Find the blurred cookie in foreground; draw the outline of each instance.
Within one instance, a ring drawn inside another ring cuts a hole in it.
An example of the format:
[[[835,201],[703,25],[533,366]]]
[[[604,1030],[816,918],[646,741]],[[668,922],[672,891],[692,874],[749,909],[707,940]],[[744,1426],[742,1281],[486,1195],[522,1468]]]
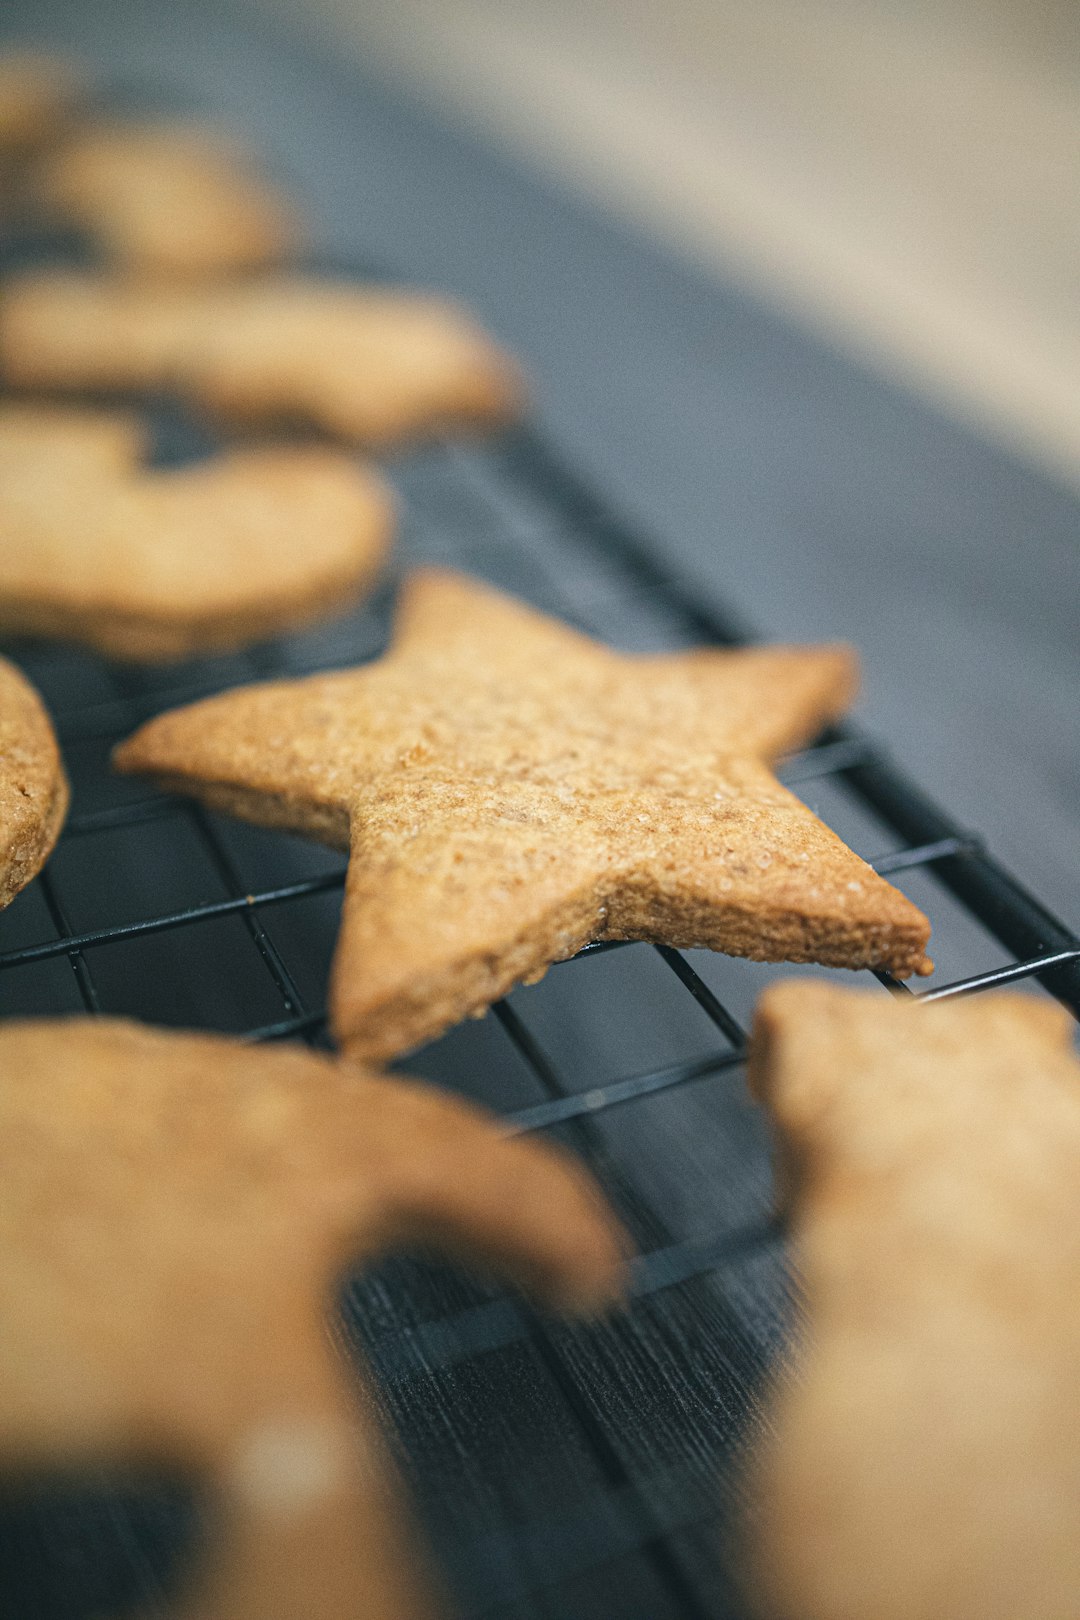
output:
[[[398,1496],[372,1393],[360,1375],[344,1367],[325,1326],[343,1275],[396,1249],[433,1249],[505,1275],[557,1309],[602,1309],[614,1301],[620,1282],[622,1237],[589,1177],[570,1155],[534,1140],[511,1139],[484,1113],[428,1087],[363,1071],[291,1046],[257,1046],[104,1020],[6,1024],[0,1032],[0,1466],[8,1496],[55,1471],[129,1462],[181,1470],[206,1495],[211,1534],[171,1613],[204,1620],[419,1620],[436,1612]]]
[[[302,235],[294,207],[258,170],[241,144],[223,135],[186,124],[137,124],[87,128],[74,132],[39,164],[33,188],[37,202],[51,215],[86,232],[110,262],[127,272],[197,279],[279,263],[301,244]]]
[[[61,130],[82,93],[82,82],[76,68],[63,58],[29,50],[0,50],[0,162],[23,155]]]
[[[906,1620],[913,1615],[961,1620],[1074,1620],[1080,1609],[1080,1067],[1071,1048],[1072,1019],[1058,1006],[1001,993],[925,1006],[803,982],[770,987],[760,1002],[752,1044],[751,1083],[775,1122],[806,1309],[795,1366],[777,1384],[758,1480],[760,1495],[750,1587],[769,1620]]]
[[[453,303],[412,291],[286,275],[202,286],[152,285],[87,275],[44,272],[11,280],[0,294],[0,370],[9,386],[35,390],[176,391],[219,419],[237,424],[307,425],[348,442],[379,447],[446,432],[496,428],[519,414],[523,391],[516,365]]]
[[[344,1050],[364,1060],[383,1059],[419,1045],[596,940],[631,939],[723,951],[757,960],[813,961],[852,968],[888,968],[902,977],[925,969],[929,921],[777,781],[767,762],[810,741],[849,705],[858,681],[855,656],[849,647],[698,648],[654,656],[625,656],[475,579],[430,567],[410,574],[399,597],[392,644],[381,659],[359,668],[243,687],[156,717],[118,747],[113,763],[255,823],[286,827],[351,851],[330,995],[331,1027]]]
[[[143,438],[135,419],[105,411],[0,405],[0,631],[76,641],[118,658],[154,663],[237,646],[344,612],[373,584],[389,548],[393,526],[393,499],[378,475],[336,450],[313,447],[238,450],[172,469],[142,466]]]
[[[68,806],[68,786],[51,722],[36,691],[15,666],[0,658],[0,907],[7,906],[43,867],[58,838]]]

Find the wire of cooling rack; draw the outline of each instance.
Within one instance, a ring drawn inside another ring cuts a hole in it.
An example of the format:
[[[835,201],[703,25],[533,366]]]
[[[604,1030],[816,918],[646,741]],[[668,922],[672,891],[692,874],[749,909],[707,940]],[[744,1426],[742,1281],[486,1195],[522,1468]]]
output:
[[[329,907],[319,926],[332,935],[332,906],[344,880],[343,865],[295,878],[286,862],[252,880],[246,852],[238,858],[227,829],[195,805],[157,795],[77,812],[66,826],[60,853],[35,882],[40,933],[0,949],[1,1005],[12,1010],[47,1010],[18,988],[55,969],[45,1000],[71,990],[87,1014],[154,1010],[115,995],[123,974],[184,978],[208,934],[233,930],[218,952],[239,975],[242,959],[267,990],[259,1012],[231,1031],[245,1040],[326,1042],[320,970],[311,968],[291,921],[305,907]],[[785,764],[780,775],[793,788],[834,785],[892,830],[903,847],[883,850],[870,862],[882,875],[927,874],[1011,954],[918,994],[927,1001],[1033,978],[1080,1015],[1080,939],[1005,870],[974,832],[957,824],[893,765],[876,741],[844,726]],[[522,1305],[502,1296],[465,1303],[418,1322],[393,1313],[365,1334],[363,1348],[385,1380],[400,1385],[431,1383],[443,1402],[450,1373],[526,1343],[534,1349],[568,1407],[625,1522],[609,1516],[547,1530],[542,1558],[557,1570],[584,1537],[594,1564],[634,1551],[643,1554],[678,1614],[692,1620],[719,1612],[688,1573],[670,1532],[684,1528],[641,1488],[583,1390],[584,1381],[562,1334],[544,1331]],[[538,513],[541,547],[555,531],[617,572],[621,586],[665,607],[681,640],[730,644],[754,638],[748,625],[689,591],[663,564],[658,551],[528,427],[474,454],[445,447],[433,485],[436,520],[448,504],[474,502],[506,542],[448,557],[528,596],[530,576],[504,578],[508,562],[528,551],[526,506]],[[660,947],[652,959],[710,1033],[692,1056],[628,1068],[577,1090],[515,999],[495,1006],[492,1020],[534,1084],[531,1101],[502,1108],[507,1132],[563,1131],[590,1157],[612,1190],[619,1191],[619,1170],[606,1160],[602,1130],[625,1114],[632,1126],[657,1099],[703,1090],[709,1104],[735,1093],[747,1052],[744,1026],[684,953]],[[121,738],[152,714],[245,679],[292,674],[373,654],[389,601],[382,591],[362,632],[331,658],[321,642],[306,650],[258,648],[224,677],[215,665],[186,668],[177,679],[116,676],[112,685],[58,698],[49,656],[34,652],[32,669],[56,716],[79,802],[86,772],[79,750]],[[638,1196],[648,1241],[630,1267],[630,1299],[645,1308],[713,1274],[728,1277],[782,1249],[783,1226],[766,1212],[741,1211],[736,1225],[692,1238],[673,1236],[663,1213]],[[189,895],[175,904],[148,904],[132,918],[116,922],[82,881],[88,869],[111,862],[120,877],[146,857],[135,840],[156,831],[175,837],[192,869]],[[604,942],[552,970],[580,982],[593,959],[627,947]],[[57,243],[0,244],[8,265],[57,251]],[[137,107],[160,108],[162,87],[154,84],[135,97]],[[378,266],[338,265],[346,276],[378,274]],[[896,995],[913,992],[880,974]],[[162,943],[177,950],[155,958]]]
[[[788,760],[779,775],[791,787],[830,777],[838,779],[906,840],[906,846],[869,860],[882,876],[932,867],[939,879],[1017,959],[922,993],[921,999],[934,1000],[1034,977],[1080,1017],[1080,940],[991,856],[979,838],[957,824],[889,761],[879,745],[852,728],[835,728],[820,744]],[[0,973],[59,956],[68,956],[87,1012],[103,1010],[87,955],[112,944],[238,915],[266,967],[282,1004],[283,1018],[242,1032],[250,1040],[316,1036],[326,1015],[307,1006],[289,967],[260,917],[265,910],[338,889],[344,882],[344,867],[289,883],[248,890],[211,817],[197,806],[159,795],[73,817],[63,835],[70,842],[174,817],[190,821],[227,896],[139,919],[78,931],[71,928],[55,874],[49,869],[38,880],[55,935],[0,952]],[[745,625],[691,596],[659,563],[646,542],[555,456],[534,431],[521,429],[501,440],[490,454],[503,471],[551,509],[581,541],[611,555],[642,588],[672,605],[693,637],[728,645],[750,639]],[[512,1117],[516,1129],[544,1129],[723,1071],[745,1055],[745,1034],[681,952],[661,946],[660,955],[724,1037],[725,1048],[699,1060],[624,1078],[579,1095],[557,1095]],[[62,739],[67,725],[84,734],[88,715],[111,737],[121,737],[150,711],[189,699],[194,689],[188,684],[148,695],[137,685],[115,697],[57,716]],[[558,1091],[558,1079],[515,1012],[504,1001],[494,1011],[524,1060],[549,1091]],[[581,952],[618,948],[618,941]],[[882,975],[899,993],[911,993]],[[474,483],[476,458],[468,464]]]
[[[1034,976],[1080,1018],[1080,938],[1020,884],[967,830],[961,827],[892,762],[878,744],[852,726],[834,727],[818,754],[834,750],[827,767],[842,773],[848,786],[912,846],[906,854],[912,865],[934,860],[940,880],[1008,948],[1022,958],[1014,965],[1013,978]],[[703,640],[731,644],[753,639],[747,627],[728,614],[696,599],[658,563],[655,552],[531,431],[525,429],[508,445],[508,454],[522,477],[541,489],[550,488],[578,524],[608,544],[647,587],[666,595]],[[879,870],[896,872],[901,866],[879,864]],[[964,989],[982,988],[974,981]]]
[[[303,986],[313,977],[276,925],[297,907],[334,899],[345,881],[342,862],[311,875],[251,884],[217,817],[186,801],[156,794],[78,812],[64,830],[63,861],[54,860],[36,882],[52,934],[0,949],[0,982],[13,985],[21,975],[67,959],[80,1005],[92,1015],[115,1010],[101,972],[110,954],[222,925],[238,927],[229,950],[246,950],[267,986],[266,1016],[233,1032],[250,1042],[296,1038],[325,1044],[325,1010]],[[903,840],[870,860],[881,874],[929,873],[1013,955],[919,994],[926,1001],[1032,978],[1080,1013],[1080,940],[996,861],[976,834],[956,823],[890,762],[878,744],[853,728],[836,728],[815,746],[785,762],[779,774],[793,788],[834,784]],[[523,507],[542,514],[541,530],[558,530],[616,571],[625,588],[665,607],[681,640],[730,644],[747,638],[747,629],[690,595],[654,558],[647,543],[575,478],[534,433],[525,429],[468,456],[448,447],[439,456],[433,500],[474,500],[489,514],[494,550],[452,558],[513,586]],[[619,1533],[646,1559],[679,1614],[693,1620],[714,1613],[683,1568],[663,1513],[625,1468],[609,1433],[584,1397],[571,1351],[558,1335],[544,1330],[523,1306],[503,1297],[446,1311],[429,1322],[386,1325],[363,1346],[383,1377],[400,1385],[447,1376],[488,1353],[528,1345],[558,1390],[626,1523]],[[502,1110],[508,1132],[567,1131],[612,1188],[620,1184],[596,1127],[610,1115],[687,1088],[736,1085],[747,1053],[744,1026],[683,951],[652,947],[664,970],[705,1018],[713,1039],[695,1055],[575,1088],[512,1000],[495,1005],[494,1020],[540,1092],[540,1099]],[[120,841],[117,866],[141,858],[127,841],[155,832],[185,838],[205,889],[217,894],[121,921],[85,919],[68,894],[73,875],[93,865],[102,842]],[[630,1268],[629,1293],[642,1306],[698,1280],[731,1273],[782,1247],[783,1226],[767,1213],[750,1213],[731,1229],[695,1238],[673,1236],[662,1211],[637,1198],[648,1241]],[[164,678],[117,673],[112,688],[75,704],[53,701],[61,740],[73,753],[121,738],[153,712],[199,696],[222,683],[209,666]],[[320,644],[281,656],[275,648],[258,648],[238,670],[239,678],[300,674],[327,663],[326,648]],[[584,972],[578,963],[633,947],[604,941],[552,970],[556,975]],[[50,698],[48,654],[32,671]],[[897,995],[913,993],[883,974],[878,976]],[[390,597],[383,592],[374,613],[385,621]],[[581,1526],[554,1540],[553,1547],[572,1543]],[[378,650],[371,635],[360,652]]]
[[[1034,978],[1080,1015],[1080,940],[992,857],[977,836],[956,824],[888,760],[879,745],[852,728],[836,728],[820,743],[787,761],[779,774],[791,787],[828,778],[840,781],[909,842],[869,861],[883,875],[929,868],[1017,959],[924,992],[917,999],[934,1000]],[[282,1016],[239,1032],[245,1040],[321,1039],[326,1012],[308,1005],[294,973],[263,919],[263,913],[342,888],[344,867],[292,882],[249,890],[212,817],[197,806],[159,795],[75,816],[63,835],[70,845],[177,817],[193,827],[210,868],[227,895],[129,921],[76,931],[72,928],[55,871],[48,868],[38,880],[55,936],[0,951],[0,974],[58,957],[69,959],[83,1006],[92,1015],[105,1010],[90,962],[97,951],[145,936],[188,928],[237,915],[273,984]],[[658,955],[713,1024],[721,1043],[696,1059],[628,1075],[578,1093],[568,1087],[514,1008],[504,1000],[493,1009],[501,1027],[547,1095],[546,1099],[506,1114],[508,1130],[534,1131],[581,1122],[659,1093],[722,1076],[744,1062],[746,1032],[680,951],[659,945]],[[534,432],[519,429],[488,453],[496,468],[545,506],[581,541],[614,559],[639,586],[673,606],[693,638],[726,644],[748,639],[745,627],[689,595],[657,562],[644,541],[559,461]],[[85,736],[87,718],[108,737],[120,737],[156,707],[169,706],[191,695],[191,685],[147,691],[127,676],[122,693],[57,717],[63,738],[66,724]],[[744,1242],[725,1237],[717,1242],[661,1249],[639,1264],[634,1287],[641,1293],[714,1267]],[[745,1242],[773,1241],[777,1229],[768,1223],[748,1230]],[[620,941],[587,948],[580,956],[622,948]],[[447,465],[460,477],[464,464],[450,452]],[[880,978],[899,994],[912,993],[882,973]],[[468,478],[477,481],[477,457],[468,462]]]

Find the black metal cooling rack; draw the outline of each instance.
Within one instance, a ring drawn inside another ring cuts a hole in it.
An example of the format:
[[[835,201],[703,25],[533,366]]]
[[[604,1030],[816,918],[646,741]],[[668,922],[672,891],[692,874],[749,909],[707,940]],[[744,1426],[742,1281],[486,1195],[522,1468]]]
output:
[[[588,1157],[640,1243],[626,1316],[590,1329],[538,1323],[523,1306],[444,1270],[400,1261],[344,1288],[338,1335],[374,1363],[420,1512],[463,1612],[495,1616],[717,1616],[737,1613],[723,1546],[738,1505],[738,1460],[758,1421],[756,1389],[785,1324],[784,1236],[770,1212],[767,1142],[741,1085],[747,1008],[776,969],[662,947],[598,945],[497,1005],[484,1023],[451,1033],[408,1065],[499,1108],[510,1130],[560,1132]],[[0,1012],[124,1013],[156,1022],[217,1027],[249,1041],[326,1039],[321,998],[344,872],[341,860],[284,836],[242,827],[108,774],[107,749],[150,714],[240,680],[290,674],[376,655],[386,635],[393,592],[389,585],[351,619],[298,638],[163,673],[128,672],[63,649],[21,643],[9,649],[40,687],[56,718],[74,786],[74,808],[56,857],[0,922]],[[472,570],[604,636],[637,647],[745,640],[745,628],[691,598],[640,538],[527,428],[481,447],[436,446],[394,467],[407,515],[399,562],[437,558]],[[930,912],[940,967],[922,1001],[1031,980],[1080,1014],[1080,939],[1006,872],[974,833],[954,823],[859,730],[843,726],[785,765],[783,778]],[[144,1601],[158,1589],[183,1513],[150,1533],[120,1500],[112,1519],[129,1523],[113,1562],[140,1565]],[[202,447],[190,424],[159,407],[159,452],[170,460]],[[70,1514],[51,1540],[73,1536]],[[83,1612],[26,1606],[21,1613]],[[879,974],[894,995],[911,992]]]
[[[342,1349],[371,1363],[417,1509],[461,1614],[497,1620],[725,1620],[740,1613],[727,1545],[741,1509],[740,1462],[761,1420],[757,1391],[786,1327],[788,1292],[782,1229],[772,1214],[768,1137],[742,1083],[749,1012],[764,983],[786,969],[645,945],[597,945],[410,1059],[407,1067],[496,1108],[510,1130],[554,1132],[586,1156],[638,1242],[626,1312],[586,1329],[539,1321],[521,1304],[448,1269],[400,1260],[344,1284],[334,1328]],[[345,873],[341,858],[286,836],[243,827],[109,773],[108,750],[151,714],[242,681],[304,672],[375,657],[386,639],[393,596],[392,582],[340,623],[244,653],[154,673],[125,670],[65,649],[18,643],[7,649],[37,683],[56,719],[74,789],[73,812],[48,868],[0,919],[0,1014],[106,1013],[223,1031],[245,1040],[327,1042],[322,999]],[[436,445],[393,466],[406,520],[396,566],[433,559],[475,572],[604,638],[640,650],[753,639],[746,626],[695,599],[658,560],[660,553],[526,428],[481,446]],[[782,778],[931,915],[938,968],[922,1000],[1027,980],[1080,1014],[1080,940],[892,763],[877,741],[845,725],[784,766]],[[154,1611],[198,1526],[178,1482],[105,1476],[43,1482],[30,1498],[0,1503],[0,1608],[31,1620]],[[184,459],[211,447],[201,428],[161,400],[150,408],[161,461]],[[3,245],[4,266],[79,251],[78,244],[28,239]],[[159,107],[160,85],[118,96]],[[370,276],[370,265],[326,267]],[[880,974],[892,994],[911,992]]]

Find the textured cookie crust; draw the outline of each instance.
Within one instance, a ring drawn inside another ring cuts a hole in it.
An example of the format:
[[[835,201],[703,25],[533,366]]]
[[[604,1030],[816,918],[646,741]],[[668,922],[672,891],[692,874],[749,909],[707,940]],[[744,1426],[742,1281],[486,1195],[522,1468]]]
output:
[[[639,658],[622,656],[474,581],[437,570],[421,570],[405,586],[391,651],[367,668],[238,690],[154,720],[118,749],[116,763],[249,820],[299,830],[352,851],[331,993],[336,1037],[351,1054],[383,1057],[418,1045],[594,939],[647,939],[752,957],[919,971],[930,927],[916,908],[878,876],[775,780],[765,761],[808,740],[846,707],[856,684],[854,656],[845,648],[707,651]]]
[[[79,79],[71,65],[58,58],[32,52],[4,51],[0,53],[0,160],[20,155],[57,132],[62,126],[78,94]]]
[[[302,240],[292,205],[257,173],[241,145],[213,132],[181,124],[93,127],[76,132],[42,162],[33,184],[37,202],[51,214],[87,232],[118,268],[143,275],[200,278],[280,263]]]
[[[804,982],[771,986],[760,1003],[752,1044],[751,1082],[777,1126],[807,1314],[795,1378],[779,1380],[758,1481],[760,1496],[752,1584],[763,1614],[781,1620],[1018,1620],[1074,1620],[1080,1607],[1080,1067],[1070,1049],[1071,1021],[1062,1008],[1016,996],[988,995],[924,1007]]]
[[[0,303],[0,369],[11,386],[39,390],[178,390],[214,416],[238,423],[305,423],[352,443],[383,446],[452,429],[497,427],[517,414],[523,393],[516,366],[453,305],[423,294],[282,276],[218,285],[160,285],[51,272],[12,279]]]
[[[425,1086],[378,1076],[289,1047],[250,1047],[213,1037],[158,1032],[111,1020],[4,1024],[0,1035],[0,1464],[6,1476],[105,1460],[179,1464],[212,1488],[216,1531],[190,1607],[190,1620],[344,1620],[420,1620],[433,1612],[398,1508],[370,1397],[359,1403],[343,1378],[323,1322],[342,1270],[400,1247],[434,1247],[506,1274],[558,1308],[602,1309],[618,1292],[623,1237],[590,1179],[569,1155],[533,1140],[510,1139],[480,1111]]]
[[[140,465],[141,432],[131,419],[102,412],[4,406],[0,408],[0,630],[77,640],[116,658],[156,662],[239,645],[346,610],[369,587],[389,548],[393,519],[392,499],[380,479],[340,452],[316,448],[237,451],[174,470],[148,470]]]
[[[7,906],[41,869],[58,839],[68,805],[68,786],[51,723],[36,691],[14,666],[0,658],[0,907]]]

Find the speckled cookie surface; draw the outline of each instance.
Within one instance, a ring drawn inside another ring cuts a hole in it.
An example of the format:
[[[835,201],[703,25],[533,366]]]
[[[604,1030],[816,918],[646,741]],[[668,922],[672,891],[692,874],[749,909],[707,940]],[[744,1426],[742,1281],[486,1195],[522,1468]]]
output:
[[[0,368],[7,383],[19,388],[85,390],[175,389],[215,416],[240,423],[301,422],[349,442],[380,446],[457,428],[497,427],[518,412],[522,390],[515,366],[460,310],[442,300],[418,293],[283,276],[219,285],[151,285],[62,273],[42,273],[11,280],[0,297]]]
[[[921,967],[929,923],[775,780],[765,761],[806,741],[848,704],[856,682],[853,654],[843,648],[708,651],[626,658],[470,579],[425,569],[406,584],[390,653],[369,668],[238,690],[152,721],[118,750],[116,763],[260,823],[291,827],[352,850],[331,991],[332,1026],[345,1049],[371,1057],[400,1052],[429,1038],[595,939],[649,939],[764,959],[811,960],[847,967],[882,966],[904,976]]]
[[[370,585],[388,549],[393,520],[391,496],[379,478],[338,451],[320,448],[240,450],[171,470],[141,466],[142,434],[134,419],[102,412],[0,405],[0,630],[53,636],[83,642],[114,657],[153,662],[234,646],[346,610]]]
[[[6,906],[42,868],[59,836],[68,805],[68,787],[52,725],[37,693],[23,675],[8,660],[0,659],[0,907]]]
[[[300,243],[301,233],[291,205],[256,170],[241,146],[225,137],[187,124],[91,127],[76,132],[39,164],[33,185],[35,198],[50,214],[87,231],[112,263],[128,272],[166,277],[204,277],[281,262]]]
[[[507,1138],[484,1114],[429,1087],[377,1076],[291,1047],[251,1047],[213,1037],[160,1032],[112,1020],[4,1024],[0,1034],[0,1464],[7,1481],[40,1469],[106,1460],[177,1464],[209,1488],[213,1535],[182,1614],[204,1620],[418,1620],[432,1611],[392,1487],[371,1400],[344,1379],[324,1323],[341,1271],[400,1247],[430,1246],[497,1269],[560,1308],[602,1308],[618,1289],[622,1237],[587,1175],[566,1153],[530,1140]]]
[[[796,1365],[775,1389],[769,1442],[759,1466],[760,1510],[752,1579],[763,1615],[785,1620],[905,1620],[914,1615],[962,1620],[1069,1620],[1080,1612],[1080,1070],[1071,1048],[1072,1021],[1061,1007],[1019,996],[985,995],[925,1007],[818,985],[790,983],[770,988],[760,1002],[752,1046],[751,1079],[777,1126],[806,1310]]]

